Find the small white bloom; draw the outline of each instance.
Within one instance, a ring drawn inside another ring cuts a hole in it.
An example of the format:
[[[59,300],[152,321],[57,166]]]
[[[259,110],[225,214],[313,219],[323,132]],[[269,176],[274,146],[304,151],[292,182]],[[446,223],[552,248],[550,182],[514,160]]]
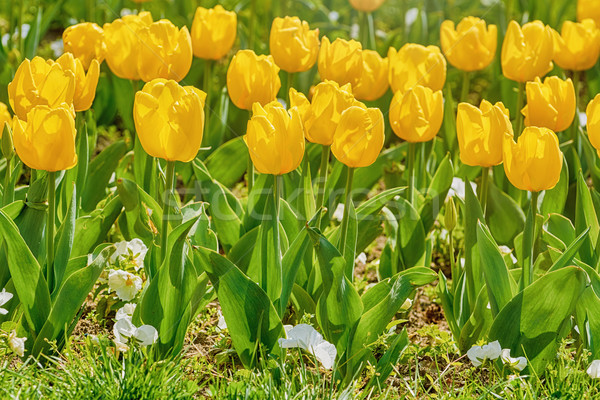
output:
[[[355,260],[355,264],[356,263],[366,264],[367,262],[367,257],[365,253],[363,252],[361,252]]]
[[[50,43],[50,47],[53,52],[54,57],[58,58],[59,57],[63,54],[64,50],[64,44],[62,38],[60,38]]]
[[[497,340],[486,345],[480,346],[474,346],[470,348],[467,352],[467,356],[476,367],[480,367],[485,360],[493,360],[497,359],[500,355],[502,351],[501,345]]]
[[[286,333],[287,339],[281,337],[278,341],[280,348],[300,348],[315,356],[325,369],[331,369],[335,361],[337,351],[334,345],[324,340],[322,335],[311,326],[306,324],[301,324],[294,327],[287,325],[284,326]]]
[[[21,357],[25,356],[24,355],[25,349],[25,341],[28,339],[24,337],[22,338],[17,337],[15,329],[9,334],[8,338],[8,342],[9,346],[14,353]]]
[[[587,116],[586,112],[580,111],[579,110],[578,115],[581,128],[582,127],[586,127],[587,123]]]
[[[514,254],[513,255],[512,249],[511,249],[507,246],[499,246],[499,249],[501,253],[503,256],[508,255],[510,255],[512,262],[515,263],[518,261]]]
[[[409,298],[407,298],[403,304],[402,303],[401,310],[405,311],[411,308],[413,303],[413,301]]]
[[[444,241],[448,240],[449,234],[448,230],[444,229],[441,229],[439,233],[439,236],[440,240]]]
[[[147,346],[155,343],[158,339],[158,332],[152,325],[144,325],[137,327],[133,324],[130,318],[123,318],[116,322],[113,328],[113,332],[115,336],[115,343],[126,344],[129,339],[135,339],[136,343],[142,346]]]
[[[340,203],[341,204],[338,204],[334,212],[332,217],[333,219],[341,222],[342,221],[345,207],[344,204]]]
[[[148,249],[140,239],[136,238],[129,242],[125,241],[118,242],[114,244],[116,251],[110,256],[110,263],[114,265],[118,263],[121,265],[124,264],[133,266],[136,271],[143,267],[143,263]]]
[[[132,300],[141,289],[143,283],[141,278],[128,272],[121,270],[110,270],[108,278],[109,292],[115,291],[117,295],[121,300],[128,301]]]
[[[465,181],[460,178],[453,178],[450,190],[449,190],[447,195],[446,200],[451,197],[455,196],[463,200],[465,199]],[[477,185],[473,182],[470,182],[472,188],[475,193],[477,189]]]
[[[4,287],[0,293],[0,315],[4,315],[8,314],[8,310],[7,310],[1,307],[8,302],[13,297],[13,293],[7,292]]]
[[[358,39],[359,35],[359,25],[355,23],[355,24],[352,25],[350,31],[350,38],[353,39]]]
[[[405,24],[408,29],[411,25],[415,23],[419,15],[419,9],[417,8],[412,8],[408,10],[407,11],[405,15]]]
[[[328,15],[329,18],[331,22],[337,22],[339,18],[339,13],[335,11],[331,11]]]
[[[501,353],[501,359],[503,363],[516,370],[521,371],[527,366],[527,359],[524,357],[518,357],[514,358],[510,356],[510,349],[503,349]]]
[[[224,317],[221,311],[219,309],[218,312],[218,320],[217,325],[218,329],[222,331],[228,328]]]
[[[596,379],[600,378],[600,360],[593,360],[586,372],[592,379]]]
[[[134,14],[134,12],[130,9],[126,8],[122,8],[120,12],[120,16],[123,17],[125,16]]]
[[[125,318],[131,318],[136,308],[136,304],[134,303],[128,303],[124,305],[124,306],[117,310],[115,318],[115,320],[119,320]]]
[[[126,352],[129,350],[129,346],[127,344],[120,342],[116,339],[114,339],[113,342],[115,343],[116,349],[120,352]]]

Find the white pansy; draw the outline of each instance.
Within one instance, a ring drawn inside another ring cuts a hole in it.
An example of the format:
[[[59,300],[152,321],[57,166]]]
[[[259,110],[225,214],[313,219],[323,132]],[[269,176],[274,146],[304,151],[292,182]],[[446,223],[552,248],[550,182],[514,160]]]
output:
[[[467,356],[476,367],[481,366],[485,360],[493,360],[497,359],[500,355],[502,351],[501,345],[497,340],[486,345],[480,346],[474,346],[470,348],[467,352]]]
[[[146,254],[148,250],[147,246],[140,239],[136,238],[129,242],[125,241],[118,242],[114,244],[116,251],[110,256],[110,263],[114,265],[119,264],[119,266],[125,265],[126,266],[132,266],[137,271],[143,267]]]
[[[355,260],[355,264],[356,263],[366,264],[367,262],[367,257],[365,253],[363,252],[361,252],[357,257]]]
[[[13,294],[9,292],[7,292],[4,287],[0,293],[0,315],[4,315],[8,314],[8,310],[7,310],[1,307],[13,298]]]
[[[510,356],[511,349],[503,349],[501,353],[501,359],[504,364],[516,370],[521,371],[527,366],[527,359],[524,357],[518,357],[514,358]]]
[[[128,303],[124,305],[124,306],[117,310],[115,318],[115,320],[119,320],[125,318],[131,318],[136,308],[136,304],[134,303]]]
[[[9,335],[8,338],[8,344],[12,351],[19,356],[22,357],[24,356],[25,348],[25,341],[28,339],[24,337],[22,338],[17,337],[16,333],[17,332],[13,330]]]
[[[278,341],[280,348],[300,348],[315,356],[318,361],[327,369],[331,369],[335,361],[337,351],[334,345],[324,340],[322,335],[311,326],[306,324],[300,324],[294,327],[287,325],[284,326],[287,338],[280,338]]]
[[[218,329],[222,331],[228,328],[224,317],[221,311],[219,309],[218,312],[218,320],[217,325]]]
[[[126,344],[130,339],[134,339],[136,343],[142,346],[147,346],[155,343],[158,339],[158,332],[152,325],[144,325],[137,327],[133,324],[130,318],[122,318],[124,319],[117,320],[113,328],[113,332],[115,336],[115,343]]]
[[[597,379],[600,378],[600,360],[593,360],[592,362],[586,371],[589,376],[593,379]]]
[[[417,8],[412,8],[408,10],[407,11],[405,15],[405,24],[408,29],[411,25],[415,23],[419,15],[419,9]]]
[[[451,197],[455,196],[463,200],[465,199],[465,181],[460,178],[453,178],[451,186],[446,197],[446,201]],[[477,185],[473,182],[470,182],[472,188],[475,193],[477,189]]]
[[[115,291],[117,295],[121,300],[128,301],[132,300],[141,289],[143,283],[141,278],[126,271],[120,270],[109,270],[108,280],[109,292]]]
[[[341,203],[339,204],[338,204],[334,212],[332,217],[333,219],[341,222],[343,218],[345,206]]]
[[[499,246],[499,249],[501,253],[503,256],[508,255],[510,255],[512,262],[515,263],[518,261],[517,259],[514,255],[511,249],[507,246]]]

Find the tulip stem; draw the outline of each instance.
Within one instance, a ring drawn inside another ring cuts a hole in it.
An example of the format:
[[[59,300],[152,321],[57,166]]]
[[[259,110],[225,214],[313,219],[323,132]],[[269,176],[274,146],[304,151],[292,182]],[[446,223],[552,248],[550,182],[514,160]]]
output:
[[[416,143],[410,142],[408,144],[408,152],[407,169],[408,179],[407,177],[408,184],[408,188],[407,199],[412,206],[414,203],[415,179],[414,168],[416,148]]]
[[[171,210],[170,203],[173,196],[175,176],[175,161],[167,161],[165,180],[165,189],[163,205],[163,215],[161,237],[161,260],[164,261],[166,257],[167,253],[169,222],[171,215]]]
[[[263,263],[262,284],[263,289],[268,293],[269,293],[267,289],[269,284],[268,279],[269,274],[268,273],[269,268],[278,268],[278,273],[281,280],[281,252],[279,228],[280,191],[282,184],[282,175],[274,175],[273,185],[274,207],[274,212],[273,243],[276,256],[276,265],[268,265],[267,263]],[[283,308],[279,311],[281,316],[285,310],[286,304],[279,304]]]
[[[54,284],[54,234],[55,212],[55,198],[56,194],[55,179],[56,172],[50,170],[47,177],[48,191],[48,207],[46,235],[47,253],[47,275],[48,285],[52,288]]]
[[[19,61],[24,59],[24,51],[23,28],[23,24],[24,4],[24,0],[20,0],[19,4],[18,27],[18,28],[19,33],[18,38]]]
[[[319,214],[317,218],[317,226],[320,226],[321,217],[322,213],[319,211],[323,207],[325,187],[328,175],[328,170],[330,154],[330,146],[323,145],[319,172],[316,203],[315,206]]]
[[[483,215],[485,218],[487,207],[488,192],[489,180],[489,167],[482,167],[482,171],[480,189],[480,199]]]
[[[211,88],[212,60],[206,59],[204,62],[204,68],[203,87],[206,94],[205,106],[205,116],[204,131],[206,137],[210,137],[209,123],[211,110],[210,106],[211,96]]]
[[[353,250],[354,246],[347,246],[346,243],[348,230],[349,220],[349,210],[351,205],[352,199],[352,187],[354,172],[354,168],[350,167],[347,167],[347,176],[345,192],[345,199],[343,216],[342,223],[340,229],[341,229],[339,247],[342,251],[343,259],[347,259],[349,248]],[[346,275],[348,279],[353,280],[353,271],[346,271]]]
[[[11,180],[12,158],[5,157],[6,161],[6,167],[4,184],[3,191],[3,199],[2,204],[5,205],[12,203],[14,199],[14,190],[9,190]],[[3,134],[9,134],[7,131]]]
[[[579,71],[573,71],[573,83],[575,94],[575,114],[572,125],[572,138],[574,146],[578,146],[578,135],[579,113],[579,106],[580,102],[579,95],[580,91],[579,90],[580,75]]]
[[[248,153],[247,172],[247,185],[248,195],[249,195],[254,185],[254,165],[251,158],[249,154]],[[253,111],[249,110],[249,116],[248,120],[252,119],[252,112]]]
[[[525,87],[525,83],[519,81],[518,88],[517,107],[515,117],[515,139],[517,139],[521,134],[523,127],[523,116],[521,112],[524,103]]]
[[[291,108],[290,101],[290,91],[293,86],[294,74],[295,73],[289,72],[287,74],[286,88],[285,97],[287,104],[288,109]]]
[[[529,237],[524,236],[523,250],[524,250],[523,258],[522,285],[523,285],[522,289],[530,285],[533,280],[533,268],[535,257],[536,225],[537,207],[539,192],[533,192],[532,190],[531,195],[530,212],[527,218],[524,235],[529,235]],[[528,221],[529,223],[529,231],[528,228]]]
[[[256,17],[256,0],[251,0],[250,18],[249,27],[249,46],[248,44],[249,49],[254,50],[255,33]]]
[[[452,284],[452,294],[456,294],[458,288],[458,284],[460,275],[460,271],[457,267],[454,250],[454,244],[453,233],[454,229],[450,229],[448,233],[449,240],[448,241],[451,270]]]
[[[468,98],[470,87],[470,81],[471,75],[469,71],[464,71],[462,84],[461,97],[460,101],[463,102],[468,102]]]

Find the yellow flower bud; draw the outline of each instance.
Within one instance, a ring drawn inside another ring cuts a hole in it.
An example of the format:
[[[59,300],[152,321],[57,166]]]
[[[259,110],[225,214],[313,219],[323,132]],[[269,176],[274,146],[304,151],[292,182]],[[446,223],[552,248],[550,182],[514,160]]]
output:
[[[388,58],[383,58],[375,51],[369,50],[365,50],[362,52],[363,60],[363,72],[358,82],[353,88],[354,95],[358,100],[372,101],[376,100],[383,96],[388,89],[389,85],[388,78]]]
[[[318,29],[310,30],[309,25],[306,21],[302,21],[297,17],[290,17],[286,16],[285,18],[274,18],[270,33],[270,50],[276,64],[283,70],[291,73],[307,71],[315,64],[319,51],[319,33]]]
[[[26,58],[16,71],[14,79],[8,86],[8,92],[10,104],[16,115],[22,120],[26,120],[28,112],[34,107],[38,105],[46,105],[51,108],[55,108],[63,105],[66,107],[72,107],[75,91],[75,77],[72,71],[64,70],[59,63],[48,63],[40,57],[35,57],[30,61]]]
[[[437,134],[441,126],[443,118],[443,96],[441,91],[434,91],[428,87],[418,85],[404,93],[400,92],[396,92],[392,100],[389,113],[390,124],[395,134],[399,137],[409,142],[424,142],[432,140]]]
[[[502,151],[503,139],[506,134],[513,136],[513,131],[509,116],[502,103],[497,103],[494,105],[483,99],[479,108],[473,106],[467,103],[460,103],[458,107],[457,118],[457,135],[460,152],[460,157],[462,162],[467,165],[474,166],[490,167],[502,163],[503,157]]]
[[[335,157],[341,162],[351,168],[365,167],[371,165],[378,157],[383,147],[385,137],[384,132],[384,122],[383,115],[378,108],[366,108],[363,104],[351,106],[343,112],[335,133],[332,145],[331,150]]]
[[[137,15],[127,15],[103,26],[106,48],[106,61],[112,72],[119,77],[124,79],[139,80],[140,76],[138,69],[138,58],[144,46],[140,40],[139,33],[142,29],[152,24],[152,15],[148,12],[142,12]]]
[[[474,17],[466,17],[459,22],[455,29],[454,22],[447,20],[442,23],[440,30],[440,39],[442,49],[450,64],[459,69],[465,71],[474,71],[481,70],[489,66],[495,57],[497,42],[497,27],[493,25],[486,26],[486,22],[480,18]]]
[[[504,170],[510,182],[518,189],[537,192],[551,189],[558,183],[563,162],[563,157],[556,134],[547,128],[539,127],[526,127],[516,143],[510,135],[504,136],[503,152]]]
[[[545,127],[555,132],[565,131],[572,124],[575,114],[576,102],[576,98],[573,84],[571,79],[563,80],[555,76],[551,76],[546,78],[543,83],[536,76],[535,81],[526,83],[526,89],[527,105],[522,109],[522,113],[525,117],[525,126],[532,126]]]
[[[304,95],[293,90],[290,91],[290,102],[292,107],[298,107],[301,116],[304,124],[305,134],[308,141],[328,146],[332,144],[337,127],[340,122],[341,116],[344,110],[355,104],[356,101],[351,92],[351,86],[348,84],[341,87],[334,81],[325,81],[318,84],[315,88],[311,103],[310,104]]]
[[[65,53],[57,59],[56,63],[60,65],[64,71],[71,71],[75,77],[75,89],[73,101],[74,109],[76,112],[88,110],[91,106],[95,97],[97,84],[98,83],[100,68],[98,61],[94,59],[91,62],[87,75],[80,60],[76,58],[70,53]],[[47,60],[50,65],[54,63],[52,60]]]
[[[446,61],[438,46],[424,46],[417,44],[409,43],[404,45],[398,52],[394,48],[390,48],[388,52],[389,64],[389,82],[395,94],[398,90],[403,93],[418,85],[428,87],[435,91],[441,90],[445,84],[446,76]]]
[[[516,21],[510,21],[502,47],[501,58],[502,70],[505,77],[514,81],[521,82],[531,81],[536,77],[541,77],[547,74],[553,67],[552,61],[554,54],[552,29],[539,21],[527,23],[521,28]]]
[[[0,103],[0,139],[2,136],[3,132],[5,128],[5,124],[7,123],[10,125],[12,121],[12,117],[8,110],[8,109],[7,105],[1,102]]]
[[[295,170],[300,164],[303,158],[305,145],[302,123],[298,110],[293,107],[288,112],[278,101],[273,101],[263,107],[258,103],[253,104],[253,114],[247,126],[247,133],[244,138],[249,150],[250,157],[257,171],[264,174],[281,175]]]
[[[271,55],[257,55],[251,50],[239,50],[231,61],[227,73],[227,87],[230,98],[238,108],[243,109],[250,110],[255,102],[265,105],[276,99],[281,83],[279,76],[279,68],[275,63]]]
[[[386,0],[349,0],[352,7],[359,11],[370,12],[377,10],[385,1]]]
[[[455,228],[457,224],[458,217],[457,212],[454,201],[453,202],[453,197],[449,197],[445,205],[444,225],[447,231],[452,232]]]
[[[577,0],[577,20],[582,21],[588,18],[593,19],[598,27],[600,24],[600,3],[596,0]]]
[[[597,151],[600,158],[600,94],[598,94],[588,105],[586,109],[587,123],[587,131],[589,139],[592,145]]]
[[[213,9],[208,9],[201,7],[197,8],[192,25],[191,34],[194,56],[204,59],[218,60],[224,57],[231,49],[236,39],[237,31],[237,14],[231,11],[227,11],[220,5],[216,5]]]
[[[62,37],[64,46],[64,51],[71,53],[80,60],[86,72],[90,67],[92,60],[96,59],[98,63],[102,63],[106,54],[106,45],[104,41],[104,31],[97,24],[86,22],[70,26],[64,30]]]
[[[192,86],[180,86],[176,81],[159,78],[145,84],[142,91],[136,93],[133,112],[136,130],[142,146],[149,155],[171,161],[189,162],[195,158],[201,146],[204,126],[204,105],[206,97],[206,93]]]
[[[15,150],[22,162],[32,169],[51,171],[67,170],[74,167],[77,163],[77,156],[75,144],[76,132],[74,118],[69,109],[63,107],[53,108],[43,105],[39,105],[32,108],[27,115],[27,121],[22,120],[15,116],[13,123],[13,137]]]
[[[600,31],[592,19],[585,19],[580,23],[576,23],[569,21],[564,22],[560,35],[553,29],[554,45],[554,60],[559,67],[568,70],[581,71],[591,69],[596,63],[600,55]]]
[[[318,59],[318,69],[321,80],[331,80],[336,82],[340,85],[344,85],[348,83],[355,85],[359,80],[361,76],[363,68],[362,51],[362,46],[359,42],[352,40],[348,41],[340,38],[331,43],[325,35],[322,39]]]

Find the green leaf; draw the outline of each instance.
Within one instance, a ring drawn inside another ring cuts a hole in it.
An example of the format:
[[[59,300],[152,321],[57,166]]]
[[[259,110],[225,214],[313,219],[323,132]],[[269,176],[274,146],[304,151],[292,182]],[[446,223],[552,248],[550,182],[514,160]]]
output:
[[[465,352],[487,334],[493,321],[491,310],[487,308],[488,302],[488,292],[486,288],[481,288],[475,303],[471,307],[472,313],[462,326],[457,342],[461,352]]]
[[[554,271],[565,267],[570,265],[573,259],[587,238],[589,233],[589,227],[582,234],[577,237],[557,260],[553,263],[548,272]]]
[[[247,147],[241,136],[229,141],[219,146],[206,160],[205,164],[212,177],[226,187],[230,187],[240,180],[246,170],[249,156]]]
[[[525,214],[519,205],[507,194],[498,189],[492,182],[489,182],[488,192],[487,221],[491,234],[497,242],[503,245],[511,246],[514,238],[518,233],[523,231],[525,222]]]
[[[594,245],[597,243],[600,229],[600,225],[597,216],[593,203],[591,194],[580,169],[577,175],[577,193],[575,211],[575,222],[576,234],[580,234],[589,227],[590,230],[588,238],[581,248],[581,256],[583,261],[594,266],[597,256],[594,251]]]
[[[463,213],[465,217],[465,264],[464,268],[468,302],[470,305],[474,305],[477,297],[483,285],[483,278],[480,266],[477,241],[477,227],[478,221],[485,221],[479,201],[475,195],[468,179],[465,179],[465,201]]]
[[[431,230],[443,203],[451,186],[454,175],[453,166],[448,153],[444,158],[436,170],[435,173],[425,194],[425,199],[419,210],[419,212],[425,233]]]
[[[405,327],[400,334],[395,337],[394,341],[379,360],[375,369],[375,371],[365,390],[365,393],[369,392],[369,388],[376,388],[381,391],[385,387],[387,378],[393,370],[395,365],[399,363],[402,354],[409,344],[408,334]]]
[[[107,235],[117,218],[121,213],[123,205],[119,197],[106,200],[106,204],[100,204],[99,208],[87,216],[81,217],[76,220],[75,233],[76,240],[74,241],[71,253],[71,257],[75,257],[89,254],[92,250],[106,239]]]
[[[576,309],[577,323],[581,335],[584,339],[585,346],[592,352],[590,359],[592,360],[600,358],[600,299],[591,287],[587,287],[581,296],[577,304]]]
[[[81,206],[84,211],[89,212],[95,209],[97,205],[106,195],[104,188],[106,188],[112,175],[117,167],[120,159],[124,156],[127,151],[127,144],[123,141],[119,141],[112,144],[95,157],[90,163],[88,169],[85,188],[82,194],[82,201]]]
[[[66,216],[62,223],[62,224],[57,233],[55,241],[56,253],[54,264],[54,287],[50,288],[52,294],[61,286],[64,275],[70,256],[73,245],[75,232],[77,208],[77,193],[75,184],[73,184],[71,202]]]
[[[426,234],[418,212],[413,207],[406,199],[400,198],[398,201],[401,213],[398,219],[399,229],[399,238],[396,238],[396,245],[400,263],[403,269],[410,268],[416,266],[425,254],[426,250],[425,246]]]
[[[549,214],[555,213],[560,215],[564,210],[569,190],[569,172],[567,159],[563,157],[563,166],[561,170],[559,182],[557,184],[553,189],[545,191],[541,206],[540,213],[545,217]]]

